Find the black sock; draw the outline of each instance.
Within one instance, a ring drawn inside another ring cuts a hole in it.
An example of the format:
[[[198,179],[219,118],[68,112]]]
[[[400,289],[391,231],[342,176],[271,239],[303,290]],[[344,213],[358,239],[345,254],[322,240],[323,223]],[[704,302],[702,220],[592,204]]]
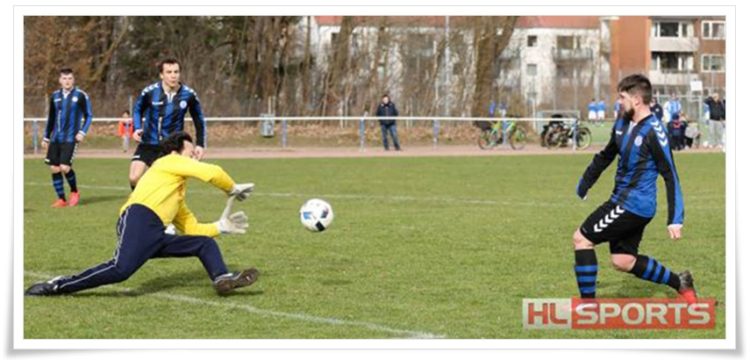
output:
[[[635,264],[630,272],[634,275],[642,279],[661,284],[666,284],[679,292],[680,284],[679,276],[656,260],[650,257],[642,255],[638,255]]]
[[[63,179],[63,175],[60,173],[53,173],[52,176],[52,180],[53,186],[57,195],[59,199],[65,200],[64,184]]]
[[[596,294],[596,281],[598,270],[598,265],[595,251],[592,249],[575,250],[575,266],[574,268],[581,298],[595,298]]]
[[[74,170],[71,168],[69,172],[65,174],[65,178],[66,178],[71,189],[71,192],[78,192],[75,174]]]

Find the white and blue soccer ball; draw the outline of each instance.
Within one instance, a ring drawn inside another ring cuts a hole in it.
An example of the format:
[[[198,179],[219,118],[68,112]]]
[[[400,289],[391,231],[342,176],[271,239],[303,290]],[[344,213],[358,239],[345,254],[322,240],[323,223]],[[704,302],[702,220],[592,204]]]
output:
[[[334,218],[334,214],[331,205],[326,201],[319,199],[310,199],[301,206],[300,211],[300,220],[303,226],[307,229],[314,232],[321,232],[327,229],[331,224]]]

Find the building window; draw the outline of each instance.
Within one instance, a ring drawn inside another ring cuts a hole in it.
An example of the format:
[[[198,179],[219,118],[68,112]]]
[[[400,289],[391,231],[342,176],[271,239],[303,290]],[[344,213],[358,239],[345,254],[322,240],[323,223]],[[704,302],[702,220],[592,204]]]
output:
[[[652,23],[652,37],[680,37],[685,38],[694,36],[693,24],[689,22],[665,21],[662,22],[656,21]]]
[[[537,37],[536,35],[529,35],[527,38],[527,47],[536,47],[538,38]]]
[[[725,39],[725,21],[702,21],[702,37],[705,39]]]
[[[527,75],[532,76],[536,76],[537,74],[537,65],[535,64],[527,64],[527,72],[526,70]]]
[[[557,36],[557,48],[560,49],[573,49],[577,48],[575,38],[574,36]]]
[[[725,72],[725,56],[716,54],[703,54],[701,60],[702,72]]]
[[[651,57],[651,70],[660,71],[666,73],[677,73],[692,72],[694,69],[694,63],[693,54],[688,52],[680,53],[682,52],[652,52]]]

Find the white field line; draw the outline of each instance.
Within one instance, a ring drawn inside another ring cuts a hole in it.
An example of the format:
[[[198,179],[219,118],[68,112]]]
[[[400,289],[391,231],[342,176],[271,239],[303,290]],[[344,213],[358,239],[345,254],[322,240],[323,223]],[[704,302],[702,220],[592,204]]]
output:
[[[183,295],[170,294],[166,293],[150,293],[142,296],[152,297],[172,301],[199,305],[204,306],[211,306],[228,310],[236,310],[265,317],[283,318],[307,322],[339,326],[348,326],[362,328],[386,333],[407,338],[422,339],[443,338],[446,336],[442,335],[419,331],[398,329],[374,323],[362,321],[343,320],[341,319],[315,316],[302,313],[293,313],[262,309],[248,305],[244,305],[228,302],[210,301]],[[40,279],[49,279],[54,277],[50,275],[26,270],[25,274],[32,277]],[[125,287],[114,285],[106,285],[119,291],[130,292],[134,290]]]
[[[314,194],[292,193],[258,192],[253,192],[251,196],[286,197],[313,198],[345,199],[354,200],[374,200],[396,202],[433,202],[457,204],[496,205],[546,207],[569,207],[570,204],[559,203],[555,202],[524,202],[478,199],[457,198],[451,197],[422,197],[406,195],[371,195],[349,194]],[[131,192],[130,187],[121,186],[80,185],[77,188],[100,190],[126,191]],[[50,183],[29,182],[25,185],[49,187]],[[191,193],[197,193],[208,194],[208,191],[191,191]],[[218,191],[213,191],[209,193],[213,193],[218,194]]]
[[[296,197],[305,199],[310,198],[320,198],[358,200],[369,200],[393,202],[425,202],[459,204],[488,205],[523,206],[536,207],[569,208],[578,205],[584,205],[588,203],[576,201],[575,196],[571,195],[570,199],[557,198],[558,201],[548,201],[544,202],[528,201],[508,201],[484,199],[478,199],[447,197],[422,197],[406,195],[372,195],[350,194],[314,194],[292,193],[260,192],[253,192],[251,196],[286,197]],[[100,190],[108,190],[130,192],[130,188],[125,186],[78,185],[78,188]],[[697,201],[703,201],[717,199],[724,199],[724,196],[692,196]],[[690,207],[693,209],[703,210],[714,209],[724,207],[709,206],[700,205]],[[34,186],[50,187],[50,183],[29,182],[25,185]],[[197,190],[190,193],[209,194],[218,194],[218,191],[203,191]]]

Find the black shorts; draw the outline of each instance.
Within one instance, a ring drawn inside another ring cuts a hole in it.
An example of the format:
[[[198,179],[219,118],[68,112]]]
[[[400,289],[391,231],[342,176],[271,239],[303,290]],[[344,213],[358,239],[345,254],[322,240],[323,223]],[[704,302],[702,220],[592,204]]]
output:
[[[580,228],[581,233],[590,241],[597,245],[605,242],[609,242],[610,250],[610,254],[624,254],[637,255],[639,246],[645,227],[651,220],[651,218],[642,217],[624,209],[623,207],[614,203],[607,201],[594,211],[584,222]]]
[[[69,142],[59,143],[61,142],[49,142],[46,158],[44,160],[46,164],[54,166],[58,166],[62,164],[70,166],[71,165],[77,149],[77,143]]]
[[[161,157],[161,147],[158,145],[152,145],[140,143],[137,147],[131,160],[132,161],[141,161],[150,167],[154,161]]]

